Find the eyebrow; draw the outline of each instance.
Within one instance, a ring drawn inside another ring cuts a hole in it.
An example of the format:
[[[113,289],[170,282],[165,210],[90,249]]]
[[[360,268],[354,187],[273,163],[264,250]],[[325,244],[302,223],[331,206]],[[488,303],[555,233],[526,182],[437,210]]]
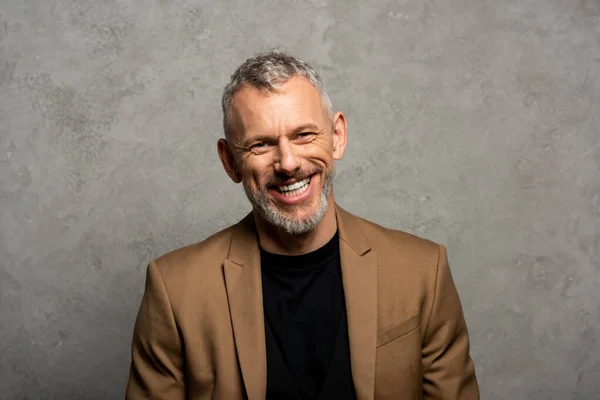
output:
[[[316,124],[310,123],[306,123],[308,124],[304,124],[297,127],[291,132],[291,134],[295,134],[300,132],[309,130],[316,131],[320,130],[320,129]]]

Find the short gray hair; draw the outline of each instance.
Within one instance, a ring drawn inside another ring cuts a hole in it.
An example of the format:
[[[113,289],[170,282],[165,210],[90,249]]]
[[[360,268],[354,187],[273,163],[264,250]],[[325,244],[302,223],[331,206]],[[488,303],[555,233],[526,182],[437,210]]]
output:
[[[315,70],[306,62],[290,55],[280,50],[269,50],[246,60],[231,76],[230,81],[224,89],[222,99],[223,121],[224,135],[228,137],[231,127],[231,104],[233,96],[247,84],[266,92],[276,91],[284,83],[294,76],[301,76],[308,80],[320,94],[323,105],[330,119],[332,115],[332,104],[323,86],[321,79]]]

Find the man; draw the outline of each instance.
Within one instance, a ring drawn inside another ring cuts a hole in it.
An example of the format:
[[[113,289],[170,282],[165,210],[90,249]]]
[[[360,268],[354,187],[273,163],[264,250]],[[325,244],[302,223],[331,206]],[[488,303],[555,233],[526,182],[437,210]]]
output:
[[[334,162],[342,158],[348,138],[344,113],[334,113],[318,74],[306,63],[282,52],[272,51],[251,58],[236,70],[222,97],[225,138],[218,140],[218,153],[227,174],[235,183],[242,183],[253,210],[245,219],[197,244],[170,253],[149,264],[145,292],[135,326],[130,377],[127,392],[127,399],[434,399],[479,399],[478,387],[470,355],[467,328],[443,247],[406,233],[385,228],[352,215],[335,204],[333,192]]]

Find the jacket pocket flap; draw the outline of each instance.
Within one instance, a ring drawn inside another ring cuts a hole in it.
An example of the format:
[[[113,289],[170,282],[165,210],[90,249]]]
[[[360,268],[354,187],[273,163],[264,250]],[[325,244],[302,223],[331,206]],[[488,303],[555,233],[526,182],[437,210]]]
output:
[[[421,314],[417,313],[405,321],[395,325],[389,328],[378,334],[377,339],[377,347],[380,347],[414,330],[419,327],[420,323],[420,315]]]

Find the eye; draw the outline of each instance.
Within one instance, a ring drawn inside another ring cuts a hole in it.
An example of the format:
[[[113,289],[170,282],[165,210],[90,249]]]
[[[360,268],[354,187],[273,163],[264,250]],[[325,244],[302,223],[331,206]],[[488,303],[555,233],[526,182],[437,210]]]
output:
[[[250,150],[251,150],[257,153],[262,153],[268,151],[270,147],[270,145],[269,143],[265,141],[260,141],[262,142],[257,142],[251,145]]]
[[[297,137],[298,139],[305,140],[313,136],[315,134],[312,132],[302,132],[297,135]]]

